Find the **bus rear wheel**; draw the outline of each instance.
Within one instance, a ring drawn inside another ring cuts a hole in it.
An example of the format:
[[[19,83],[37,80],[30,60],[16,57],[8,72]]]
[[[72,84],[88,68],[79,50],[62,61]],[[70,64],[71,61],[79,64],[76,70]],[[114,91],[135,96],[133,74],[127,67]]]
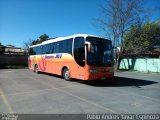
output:
[[[39,65],[35,65],[34,70],[34,72],[39,73],[38,66]]]
[[[71,80],[70,76],[70,72],[68,68],[64,68],[63,73],[62,75],[65,80]]]

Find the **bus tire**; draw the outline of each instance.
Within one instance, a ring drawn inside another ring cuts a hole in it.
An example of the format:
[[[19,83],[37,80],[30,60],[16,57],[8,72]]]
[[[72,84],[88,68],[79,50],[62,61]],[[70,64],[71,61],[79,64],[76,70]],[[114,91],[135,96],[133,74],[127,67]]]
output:
[[[62,75],[64,79],[68,81],[71,80],[70,76],[70,72],[68,68],[64,68],[63,71]]]
[[[39,73],[38,66],[39,65],[35,65],[34,70],[34,72]]]

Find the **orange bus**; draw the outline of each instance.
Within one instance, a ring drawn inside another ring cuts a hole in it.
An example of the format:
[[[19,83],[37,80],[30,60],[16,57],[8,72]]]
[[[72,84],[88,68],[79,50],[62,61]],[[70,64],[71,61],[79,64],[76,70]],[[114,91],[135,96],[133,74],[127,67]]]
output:
[[[112,79],[114,75],[113,66],[113,56],[112,45],[111,41],[97,36],[85,34],[78,34],[66,37],[61,37],[45,41],[40,44],[34,45],[29,47],[29,52],[28,63],[29,69],[30,69],[37,73],[39,72],[43,72],[50,73],[62,76],[65,80],[69,80],[72,78],[83,80],[97,80],[108,79]]]

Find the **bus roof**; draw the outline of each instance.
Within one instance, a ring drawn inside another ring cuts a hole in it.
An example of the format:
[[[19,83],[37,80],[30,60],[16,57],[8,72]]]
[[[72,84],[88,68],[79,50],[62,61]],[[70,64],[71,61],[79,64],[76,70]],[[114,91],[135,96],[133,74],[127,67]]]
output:
[[[74,34],[74,35],[63,37],[59,37],[52,39],[50,39],[39,44],[33,45],[28,47],[33,47],[42,45],[46,44],[60,41],[65,40],[72,38],[78,37],[82,37],[86,38],[87,37],[91,37],[102,38],[102,37],[97,36],[88,34]],[[105,38],[103,38],[103,39],[104,39]]]

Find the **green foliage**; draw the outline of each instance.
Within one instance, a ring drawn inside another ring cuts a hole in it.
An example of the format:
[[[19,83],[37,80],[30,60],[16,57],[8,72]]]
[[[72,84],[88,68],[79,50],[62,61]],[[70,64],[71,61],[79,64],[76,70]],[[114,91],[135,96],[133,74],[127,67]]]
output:
[[[47,40],[49,37],[48,35],[44,34],[39,37],[39,41],[40,43]]]
[[[146,50],[151,50],[156,47],[160,47],[160,21],[156,21],[158,22],[148,22],[143,26],[132,26],[131,30],[126,33],[123,39],[125,49],[128,53],[129,51],[132,52],[140,52],[143,48],[144,52]],[[136,50],[138,48],[142,49],[139,51],[132,51],[132,49]],[[134,35],[132,34],[135,33]]]
[[[47,40],[49,37],[48,35],[44,34],[40,36],[39,35],[39,39],[35,40],[32,41],[32,45],[34,45],[42,43],[42,42]]]

